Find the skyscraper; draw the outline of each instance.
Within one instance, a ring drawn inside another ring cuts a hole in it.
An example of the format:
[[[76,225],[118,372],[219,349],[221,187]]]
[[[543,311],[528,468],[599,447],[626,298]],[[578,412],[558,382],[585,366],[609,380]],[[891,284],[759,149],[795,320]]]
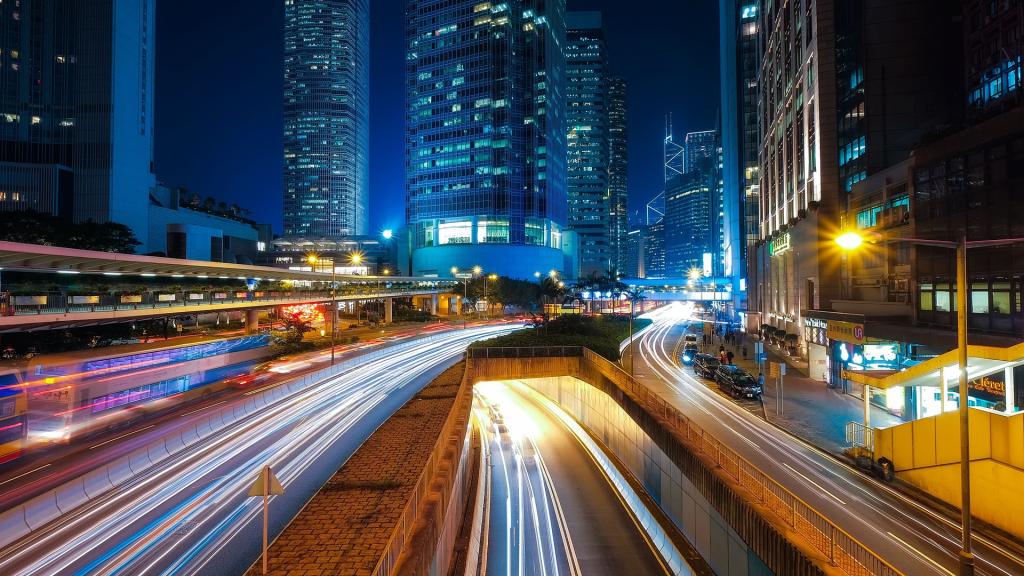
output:
[[[479,266],[490,272],[522,278],[564,267],[561,236],[566,222],[566,161],[564,0],[513,0],[496,4],[473,0],[408,0],[406,7],[406,90],[407,217],[413,245],[413,274],[442,275]]]
[[[708,130],[706,131],[690,132],[686,134],[684,142],[684,152],[683,173],[690,172],[697,170],[711,170],[716,159],[717,141],[718,135],[716,130]]]
[[[152,173],[153,149],[154,0],[55,0],[44,2],[0,2],[0,192],[0,211],[14,211],[30,209],[57,215],[76,221],[118,222],[130,226],[146,251],[149,194],[156,181]]]
[[[759,239],[758,230],[759,209],[758,118],[757,100],[759,63],[758,26],[759,0],[720,0],[720,62],[723,165],[722,175],[723,217],[723,257],[726,273],[733,281],[733,292],[738,298],[736,305],[740,308],[758,308],[756,303],[744,304],[744,300],[755,297],[757,292],[741,290],[750,282],[756,283],[756,266],[751,266],[754,246]]]
[[[682,278],[688,276],[688,271],[695,268],[704,270],[705,254],[712,255],[716,252],[714,248],[715,217],[714,204],[714,183],[713,173],[709,170],[693,170],[670,180],[666,188],[666,214],[664,220],[664,271],[666,276]]]
[[[609,107],[607,69],[607,52],[600,12],[569,12],[566,16],[566,107],[568,160],[567,165],[568,225],[578,236],[578,275],[583,276],[603,273],[612,267],[611,200],[609,193],[610,134],[609,129]]]
[[[284,55],[284,236],[290,238],[334,240],[368,233],[369,65],[369,0],[285,0]]]
[[[625,81],[619,78],[613,78],[609,80],[608,97],[608,126],[609,148],[608,179],[608,192],[610,208],[609,230],[613,269],[621,273],[627,273],[627,236],[629,232],[628,211],[628,135],[627,112],[627,87]]]

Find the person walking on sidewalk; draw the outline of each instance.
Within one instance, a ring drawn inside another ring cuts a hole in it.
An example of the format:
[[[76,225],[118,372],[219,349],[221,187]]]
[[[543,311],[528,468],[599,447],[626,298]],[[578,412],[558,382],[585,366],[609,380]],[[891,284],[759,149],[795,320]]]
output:
[[[759,371],[759,373],[757,379],[758,384],[761,389],[764,390],[765,380],[765,378],[763,372]]]
[[[734,358],[734,354],[731,350],[726,352],[726,356],[728,361],[728,364],[732,365],[733,363]]]

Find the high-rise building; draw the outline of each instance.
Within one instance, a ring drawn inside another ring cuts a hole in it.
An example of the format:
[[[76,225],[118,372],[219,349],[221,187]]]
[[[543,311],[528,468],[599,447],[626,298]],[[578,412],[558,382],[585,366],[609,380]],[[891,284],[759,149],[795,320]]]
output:
[[[43,2],[0,2],[0,211],[38,210],[76,221],[119,222],[130,227],[142,244],[137,250],[146,252],[148,236],[147,215],[150,191],[156,183],[153,174],[154,30],[155,0],[55,0]]]
[[[923,0],[884,0],[841,3],[833,0],[804,0],[786,3],[761,2],[757,25],[762,47],[758,88],[761,239],[757,249],[757,300],[764,321],[795,335],[805,334],[804,311],[835,311],[837,306],[846,310],[841,270],[842,257],[832,240],[842,228],[855,226],[855,215],[846,213],[851,189],[861,180],[907,158],[916,144],[949,121],[950,103],[959,99],[955,80],[951,85],[949,60],[958,61],[956,19],[950,9],[956,2],[931,2]],[[801,354],[817,349],[811,365],[826,365],[824,344],[797,338]]]
[[[627,87],[625,81],[619,78],[611,78],[609,82],[608,95],[608,126],[609,142],[608,189],[610,212],[609,232],[612,257],[612,268],[620,273],[628,273],[626,238],[629,232],[628,211],[628,135],[627,112]]]
[[[689,271],[695,268],[704,271],[706,260],[709,265],[715,253],[715,185],[713,172],[706,170],[693,170],[670,180],[666,188],[666,214],[664,220],[664,273],[666,277],[682,278],[687,276]]]
[[[641,244],[643,260],[642,269],[644,278],[664,278],[666,274],[665,224],[663,219],[655,223],[645,226],[642,231]]]
[[[285,0],[284,53],[284,234],[286,238],[335,240],[368,233],[369,75],[370,41],[369,0]]]
[[[566,72],[567,170],[568,226],[578,236],[578,275],[603,274],[612,267],[611,200],[609,192],[610,166],[609,106],[607,68],[607,52],[600,12],[567,12],[566,17]]]
[[[642,229],[637,228],[628,232],[625,244],[625,266],[620,270],[625,277],[630,278],[645,278],[643,233]]]
[[[757,292],[744,290],[749,283],[756,283],[756,266],[751,265],[757,260],[749,257],[760,238],[758,231],[759,218],[758,109],[759,37],[758,17],[761,0],[720,0],[720,56],[722,169],[722,196],[723,212],[722,225],[724,274],[730,278],[738,309],[758,309],[758,303],[749,301]],[[758,325],[756,317],[753,324]]]
[[[406,107],[407,217],[413,240],[413,274],[442,275],[479,266],[490,272],[523,278],[533,277],[534,272],[564,269],[561,237],[566,221],[566,161],[564,0],[513,0],[496,4],[474,0],[408,0],[406,7]]]
[[[684,173],[699,170],[713,169],[716,159],[718,134],[717,130],[709,130],[705,131],[691,132],[686,134],[684,142]]]

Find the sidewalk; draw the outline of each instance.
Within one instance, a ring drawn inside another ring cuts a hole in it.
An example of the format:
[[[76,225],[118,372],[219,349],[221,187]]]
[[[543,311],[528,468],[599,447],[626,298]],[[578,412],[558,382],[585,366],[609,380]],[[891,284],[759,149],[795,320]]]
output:
[[[789,366],[787,373],[783,378],[783,403],[779,411],[777,378],[770,378],[765,367],[765,387],[762,398],[765,417],[769,422],[822,449],[835,453],[841,453],[848,445],[845,438],[845,429],[848,422],[863,422],[863,401],[859,398],[828,387],[824,382],[807,378],[807,363],[799,361],[766,346],[768,362],[786,362]],[[710,348],[715,354],[721,344],[735,353],[734,363],[757,377],[758,368],[753,359],[754,341],[747,335],[742,345],[729,345],[716,341]],[[888,427],[904,422],[900,418],[875,405],[871,405],[871,426],[876,427]],[[741,347],[747,346],[748,358],[742,359]]]

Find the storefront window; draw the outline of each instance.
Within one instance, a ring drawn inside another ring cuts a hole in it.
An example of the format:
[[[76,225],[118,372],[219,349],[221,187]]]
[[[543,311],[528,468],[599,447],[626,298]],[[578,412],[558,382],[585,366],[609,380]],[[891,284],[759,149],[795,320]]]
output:
[[[944,312],[948,312],[952,309],[949,289],[949,284],[936,284],[935,301],[934,303],[936,311]]]
[[[934,301],[933,294],[930,290],[926,291],[922,290],[920,293],[919,304],[920,310],[928,311],[933,310],[934,305]]]
[[[971,295],[971,312],[977,314],[987,314],[989,311],[989,300],[987,291],[972,290]]]
[[[1007,315],[1011,312],[1010,289],[1010,283],[1007,281],[995,281],[992,285],[992,303],[991,312],[995,314]]]

